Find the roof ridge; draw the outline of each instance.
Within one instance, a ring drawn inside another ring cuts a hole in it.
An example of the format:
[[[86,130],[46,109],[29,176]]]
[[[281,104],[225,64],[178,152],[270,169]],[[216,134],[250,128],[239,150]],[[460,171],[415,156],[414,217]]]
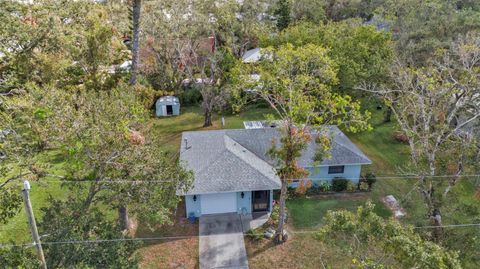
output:
[[[341,133],[334,134],[334,136],[340,134],[341,135],[345,136],[352,145],[360,151],[360,153],[352,150],[346,145],[342,144],[344,143],[340,143],[334,139],[336,138],[334,137],[333,137],[332,141],[337,144],[343,148],[356,155],[357,156],[362,157],[360,158],[365,158],[369,161],[371,160],[362,152],[361,151],[343,132],[339,132]]]
[[[224,135],[224,140],[226,148],[229,151],[242,161],[246,163],[259,172],[267,178],[272,181],[274,181],[277,176],[275,172],[274,171],[274,167],[264,160],[257,155],[253,152],[249,150],[240,143],[231,137],[227,134]],[[236,143],[240,147],[243,152],[249,154],[256,159],[253,163],[248,161],[245,156],[241,156],[237,151],[233,150],[232,145],[228,144],[232,142]],[[261,163],[264,165],[266,165],[271,168],[271,171],[263,171],[257,163]]]

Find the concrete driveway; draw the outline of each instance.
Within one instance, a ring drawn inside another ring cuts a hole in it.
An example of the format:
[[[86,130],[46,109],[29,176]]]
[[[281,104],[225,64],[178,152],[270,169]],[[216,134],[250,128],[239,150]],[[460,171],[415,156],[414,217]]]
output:
[[[246,253],[243,235],[243,231],[242,222],[239,215],[235,213],[230,214],[222,214],[208,215],[200,217],[199,226],[199,233],[200,237],[199,244],[199,251],[200,269],[225,268],[229,268],[248,269],[248,261]]]

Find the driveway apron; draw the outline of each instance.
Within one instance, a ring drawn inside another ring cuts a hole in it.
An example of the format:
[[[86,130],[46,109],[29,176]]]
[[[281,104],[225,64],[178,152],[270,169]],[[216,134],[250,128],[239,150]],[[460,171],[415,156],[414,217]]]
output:
[[[200,238],[199,243],[199,255],[200,269],[227,268],[231,268],[248,269],[248,261],[244,242],[242,222],[239,215],[235,213],[230,213],[224,214],[207,215],[200,217],[199,226],[199,234]]]

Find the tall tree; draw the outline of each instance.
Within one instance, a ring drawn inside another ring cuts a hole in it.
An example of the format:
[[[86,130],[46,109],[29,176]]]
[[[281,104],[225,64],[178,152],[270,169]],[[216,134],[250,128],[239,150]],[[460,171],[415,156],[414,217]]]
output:
[[[140,41],[140,37],[141,15],[141,8],[142,0],[132,0],[132,46],[131,48],[132,56],[131,73],[130,84],[135,85],[137,82],[138,69],[140,61],[139,57]]]
[[[138,217],[145,222],[164,221],[168,220],[169,211],[177,200],[174,190],[182,185],[183,178],[188,181],[189,175],[173,158],[160,153],[160,149],[153,136],[149,136],[149,128],[145,123],[146,113],[135,92],[129,94],[125,92],[122,75],[110,71],[112,65],[122,61],[124,47],[115,35],[102,6],[88,2],[71,2],[67,5],[56,1],[52,2],[65,7],[49,6],[46,12],[34,5],[30,10],[23,10],[24,6],[16,6],[2,14],[12,21],[12,27],[25,28],[33,33],[37,30],[46,31],[55,30],[45,37],[34,34],[29,37],[20,33],[9,36],[10,43],[20,42],[19,51],[8,52],[7,57],[12,60],[2,66],[2,75],[11,88],[2,98],[2,115],[1,130],[12,130],[2,141],[2,147],[8,150],[8,161],[14,164],[14,171],[33,174],[35,180],[47,176],[53,171],[51,157],[55,155],[69,165],[60,172],[70,180],[92,180],[86,205],[106,200],[110,206],[116,208],[132,207],[134,213],[144,211]],[[114,180],[133,182],[128,187],[110,183]],[[36,24],[25,24],[24,19],[30,15]],[[133,183],[144,179],[152,181],[145,184]],[[36,45],[35,50],[22,49],[32,47],[31,43]],[[67,23],[58,18],[72,18]],[[162,180],[166,180],[165,184],[155,184]],[[30,68],[30,72],[24,72],[23,68]],[[126,220],[126,213],[121,219]],[[30,57],[25,58],[24,52]]]
[[[359,112],[360,105],[348,96],[341,96],[331,91],[331,86],[339,82],[336,76],[337,68],[335,62],[328,57],[326,49],[313,45],[308,45],[296,48],[288,44],[275,50],[268,50],[266,59],[255,66],[244,66],[243,69],[247,70],[248,74],[244,75],[242,80],[246,82],[245,89],[253,89],[259,97],[268,103],[282,123],[280,143],[274,143],[269,153],[276,162],[276,170],[282,184],[280,196],[280,215],[276,241],[284,242],[285,204],[288,184],[294,180],[306,178],[308,172],[297,164],[297,160],[302,154],[308,143],[315,142],[317,147],[316,161],[320,161],[324,158],[328,158],[329,142],[329,135],[324,128],[324,124],[335,124],[340,125],[351,131],[359,131],[369,127],[366,121],[370,115]],[[252,81],[249,75],[250,71],[260,76],[259,81]],[[301,190],[306,188],[302,181]]]
[[[278,30],[281,31],[285,29],[290,25],[291,19],[291,9],[290,0],[280,0],[277,2],[277,6],[275,11],[274,14],[276,17],[276,25]]]
[[[359,21],[355,21],[332,22],[324,24],[317,24],[306,22],[301,23],[291,26],[278,35],[265,37],[261,42],[263,46],[272,46],[277,47],[284,44],[290,43],[296,46],[303,46],[307,44],[315,44],[329,49],[327,54],[339,65],[338,75],[339,83],[335,86],[344,91],[354,95],[353,89],[360,83],[366,81],[379,83],[384,82],[388,79],[388,70],[393,61],[393,50],[390,33],[376,30],[373,26],[364,26]]]
[[[212,115],[215,110],[221,110],[225,108],[231,96],[229,84],[231,77],[230,73],[235,66],[237,61],[234,57],[228,50],[218,49],[212,54],[204,55],[194,52],[191,59],[193,64],[186,69],[190,77],[194,87],[198,89],[202,97],[201,105],[204,113],[204,127],[212,126]],[[196,75],[200,76],[200,81],[195,82]]]
[[[428,215],[434,225],[439,226],[435,231],[435,238],[440,240],[442,232],[442,215],[441,211],[444,199],[461,178],[465,170],[466,161],[472,158],[476,151],[474,139],[478,127],[477,123],[480,117],[480,96],[479,92],[480,80],[480,50],[478,45],[480,41],[478,33],[472,33],[453,43],[451,51],[439,51],[440,57],[429,66],[424,68],[405,67],[399,64],[392,72],[393,83],[392,87],[366,88],[380,95],[391,108],[400,127],[408,138],[411,156],[412,169],[411,173],[418,175],[418,186],[428,208]],[[448,182],[436,179],[437,175],[448,175]],[[450,156],[457,156],[453,160]]]
[[[138,268],[138,264],[139,260],[135,253],[140,245],[140,241],[128,240],[132,238],[123,234],[121,228],[118,224],[111,220],[97,207],[92,207],[88,209],[84,208],[85,197],[79,188],[73,187],[72,189],[77,191],[76,194],[69,197],[64,201],[50,197],[50,204],[46,207],[42,208],[43,214],[39,227],[41,233],[47,235],[46,240],[53,242],[58,242],[67,241],[70,243],[58,244],[44,244],[45,255],[47,264],[49,268],[113,268]],[[103,242],[102,240],[112,240]]]
[[[465,34],[480,27],[480,4],[467,1],[437,0],[420,1],[412,0],[385,0],[375,13],[381,18],[385,19],[393,33],[397,52],[400,57],[403,61],[413,65],[420,66],[427,64],[430,58],[434,56],[435,50],[443,48],[448,48],[459,34]]]

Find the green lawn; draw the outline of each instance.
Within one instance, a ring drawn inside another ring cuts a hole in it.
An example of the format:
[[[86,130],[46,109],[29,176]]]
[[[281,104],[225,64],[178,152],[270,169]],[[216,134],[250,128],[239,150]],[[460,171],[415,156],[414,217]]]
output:
[[[365,199],[331,199],[325,200],[302,198],[298,198],[287,201],[287,206],[289,210],[290,217],[293,218],[291,222],[295,229],[307,230],[311,230],[321,225],[323,221],[323,218],[329,210],[356,210],[357,207],[364,204]],[[381,204],[377,204],[375,210],[377,214],[383,217],[390,217],[391,215],[390,211]]]
[[[13,241],[17,243],[24,242],[31,242],[30,232],[28,226],[28,221],[25,210],[22,206],[21,211],[6,224],[3,224],[0,229],[0,243],[6,243],[10,241]],[[42,215],[40,208],[45,207],[48,203],[50,195],[54,197],[65,196],[59,182],[55,182],[41,183],[31,182],[30,199],[31,197],[33,211],[37,221],[41,219]],[[22,190],[22,184],[17,184],[19,192]]]
[[[212,118],[213,126],[207,128],[203,128],[203,123],[204,119],[201,107],[185,107],[181,109],[181,114],[178,116],[159,118],[151,118],[150,121],[154,131],[154,135],[162,145],[163,149],[173,152],[177,152],[179,148],[181,136],[181,133],[185,131],[195,131],[221,129],[221,116],[217,115],[213,115]],[[230,129],[237,129],[244,128],[243,121],[250,120],[261,120],[265,119],[267,114],[271,113],[271,110],[264,108],[260,108],[253,106],[249,107],[243,112],[233,115],[225,115],[225,128]]]

